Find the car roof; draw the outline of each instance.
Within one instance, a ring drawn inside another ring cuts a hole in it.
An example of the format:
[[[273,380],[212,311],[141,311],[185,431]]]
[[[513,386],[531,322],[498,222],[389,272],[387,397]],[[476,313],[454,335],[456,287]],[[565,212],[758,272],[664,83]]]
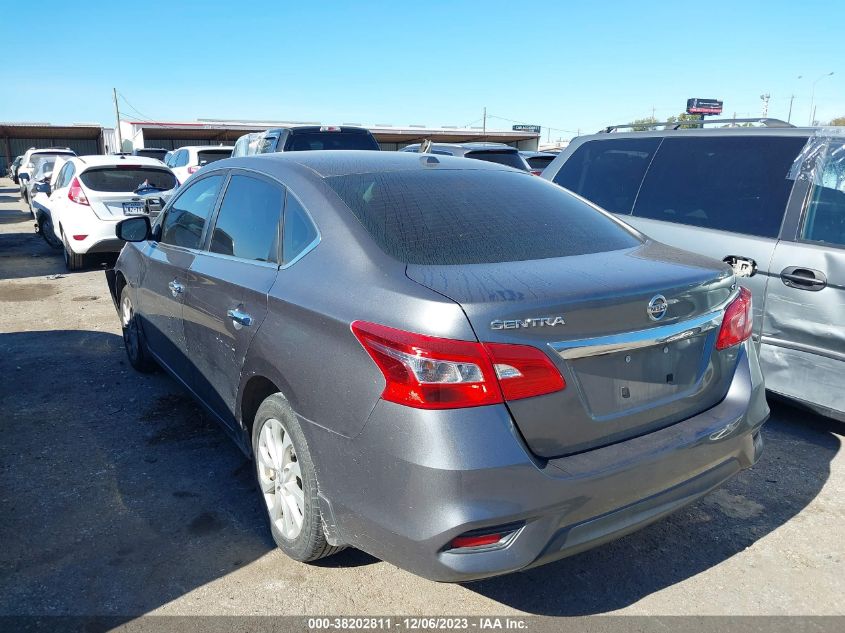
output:
[[[141,156],[100,155],[99,155],[90,155],[69,158],[80,165],[84,169],[93,167],[114,166],[126,165],[137,166],[145,166],[161,168],[165,168],[163,164],[160,160],[153,158]]]
[[[369,129],[363,126],[349,125],[332,125],[310,124],[289,124],[291,125],[279,126],[269,128],[261,133],[271,133],[286,130],[306,130],[311,129],[317,131],[321,131],[321,128],[340,128],[341,131],[355,131],[363,133],[368,133]]]
[[[233,150],[235,146],[208,145],[198,145],[196,146],[182,146],[169,151],[175,152],[181,150],[194,150],[198,151],[215,150]]]
[[[240,157],[214,162],[215,168],[236,167],[250,168],[271,173],[292,167],[301,171],[306,171],[320,178],[375,172],[419,171],[437,169],[477,171],[507,171],[523,174],[527,172],[496,163],[451,156],[412,153],[408,152],[380,152],[369,150],[322,150],[314,151],[272,153]]]
[[[558,155],[550,152],[538,151],[520,150],[519,153],[526,157],[547,157],[554,158]]]
[[[28,150],[30,155],[38,153],[48,153],[55,154],[59,153],[70,154],[75,154],[75,152],[69,148],[65,147],[56,147],[52,148],[44,148],[32,149]]]
[[[695,128],[664,130],[659,130],[604,132],[576,137],[578,142],[585,140],[605,140],[625,138],[636,138],[657,137],[662,138],[678,136],[683,137],[715,137],[738,136],[787,137],[803,137],[819,135],[823,135],[824,128],[812,127],[721,127],[719,128]]]

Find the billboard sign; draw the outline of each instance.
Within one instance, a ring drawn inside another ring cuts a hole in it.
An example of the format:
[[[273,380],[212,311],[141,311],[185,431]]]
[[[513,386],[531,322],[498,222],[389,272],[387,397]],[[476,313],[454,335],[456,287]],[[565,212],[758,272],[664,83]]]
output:
[[[687,100],[687,107],[686,112],[689,114],[715,115],[722,114],[723,102],[715,99],[692,98]]]

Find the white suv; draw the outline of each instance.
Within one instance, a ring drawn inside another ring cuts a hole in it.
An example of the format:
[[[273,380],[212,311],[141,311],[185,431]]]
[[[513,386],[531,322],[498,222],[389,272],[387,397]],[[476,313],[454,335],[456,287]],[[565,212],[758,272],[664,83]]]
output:
[[[128,216],[149,215],[153,219],[178,186],[175,175],[158,160],[142,156],[97,156],[73,157],[64,163],[50,186],[40,185],[39,191],[48,195],[46,199],[38,198],[49,210],[53,233],[64,249],[66,266],[71,271],[84,266],[87,253],[119,253],[124,243],[116,238],[115,224]]]
[[[166,163],[172,170],[181,185],[190,176],[206,164],[232,156],[233,146],[185,146],[172,151],[170,155],[166,157]]]
[[[37,149],[32,147],[24,153],[18,172],[18,180],[21,198],[28,203],[26,186],[36,166],[32,160],[34,155],[39,155],[59,156],[64,158],[76,156],[76,153],[68,148],[47,148]]]

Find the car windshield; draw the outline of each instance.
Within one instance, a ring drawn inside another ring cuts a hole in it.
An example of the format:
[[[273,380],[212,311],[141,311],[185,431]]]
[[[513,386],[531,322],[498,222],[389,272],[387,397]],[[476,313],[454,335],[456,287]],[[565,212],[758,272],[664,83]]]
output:
[[[35,165],[35,177],[38,178],[44,177],[46,173],[52,172],[56,161],[56,157],[48,157],[50,158],[40,160],[34,163]]]
[[[612,219],[556,186],[528,175],[500,170],[416,170],[397,172],[353,174],[327,178],[327,182],[351,210],[381,249],[398,260],[411,264],[469,264],[531,260],[609,251],[633,247],[641,243],[634,234]]]
[[[133,192],[145,189],[170,190],[177,186],[175,176],[169,171],[152,167],[126,165],[118,167],[95,168],[84,171],[80,176],[83,183],[90,190],[102,192]]]
[[[167,152],[167,150],[141,149],[134,152],[139,156],[154,158],[162,161]]]
[[[528,163],[532,169],[543,169],[551,163],[555,158],[551,156],[535,156],[533,157],[528,157],[527,160]]]
[[[286,142],[285,151],[332,150],[378,150],[379,146],[369,134],[343,132],[308,132],[304,133],[292,133]]]
[[[465,158],[477,159],[504,165],[522,170],[526,169],[524,161],[518,152],[505,150],[501,151],[492,151],[486,150],[484,151],[472,151],[465,154]]]
[[[204,150],[197,152],[198,160],[200,165],[207,164],[220,160],[231,157],[232,153],[231,147],[226,149]]]

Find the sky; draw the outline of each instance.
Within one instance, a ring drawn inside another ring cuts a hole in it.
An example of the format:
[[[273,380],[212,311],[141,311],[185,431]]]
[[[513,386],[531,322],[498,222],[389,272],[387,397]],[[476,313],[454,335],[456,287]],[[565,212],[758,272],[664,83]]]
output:
[[[543,125],[543,138],[554,140],[653,115],[660,120],[684,110],[688,97],[723,99],[725,115],[761,116],[761,94],[770,93],[769,116],[786,120],[793,94],[792,122],[807,125],[814,84],[818,121],[845,115],[845,53],[842,49],[841,0],[702,3],[542,0],[527,2],[445,0],[338,2],[144,0],[136,3],[39,0],[38,20],[4,9],[0,25],[5,60],[0,89],[0,122],[95,123],[114,126],[113,88],[117,88],[122,118],[157,121],[190,121],[198,118],[408,125],[479,125],[486,106],[488,129],[509,129],[514,122]]]

